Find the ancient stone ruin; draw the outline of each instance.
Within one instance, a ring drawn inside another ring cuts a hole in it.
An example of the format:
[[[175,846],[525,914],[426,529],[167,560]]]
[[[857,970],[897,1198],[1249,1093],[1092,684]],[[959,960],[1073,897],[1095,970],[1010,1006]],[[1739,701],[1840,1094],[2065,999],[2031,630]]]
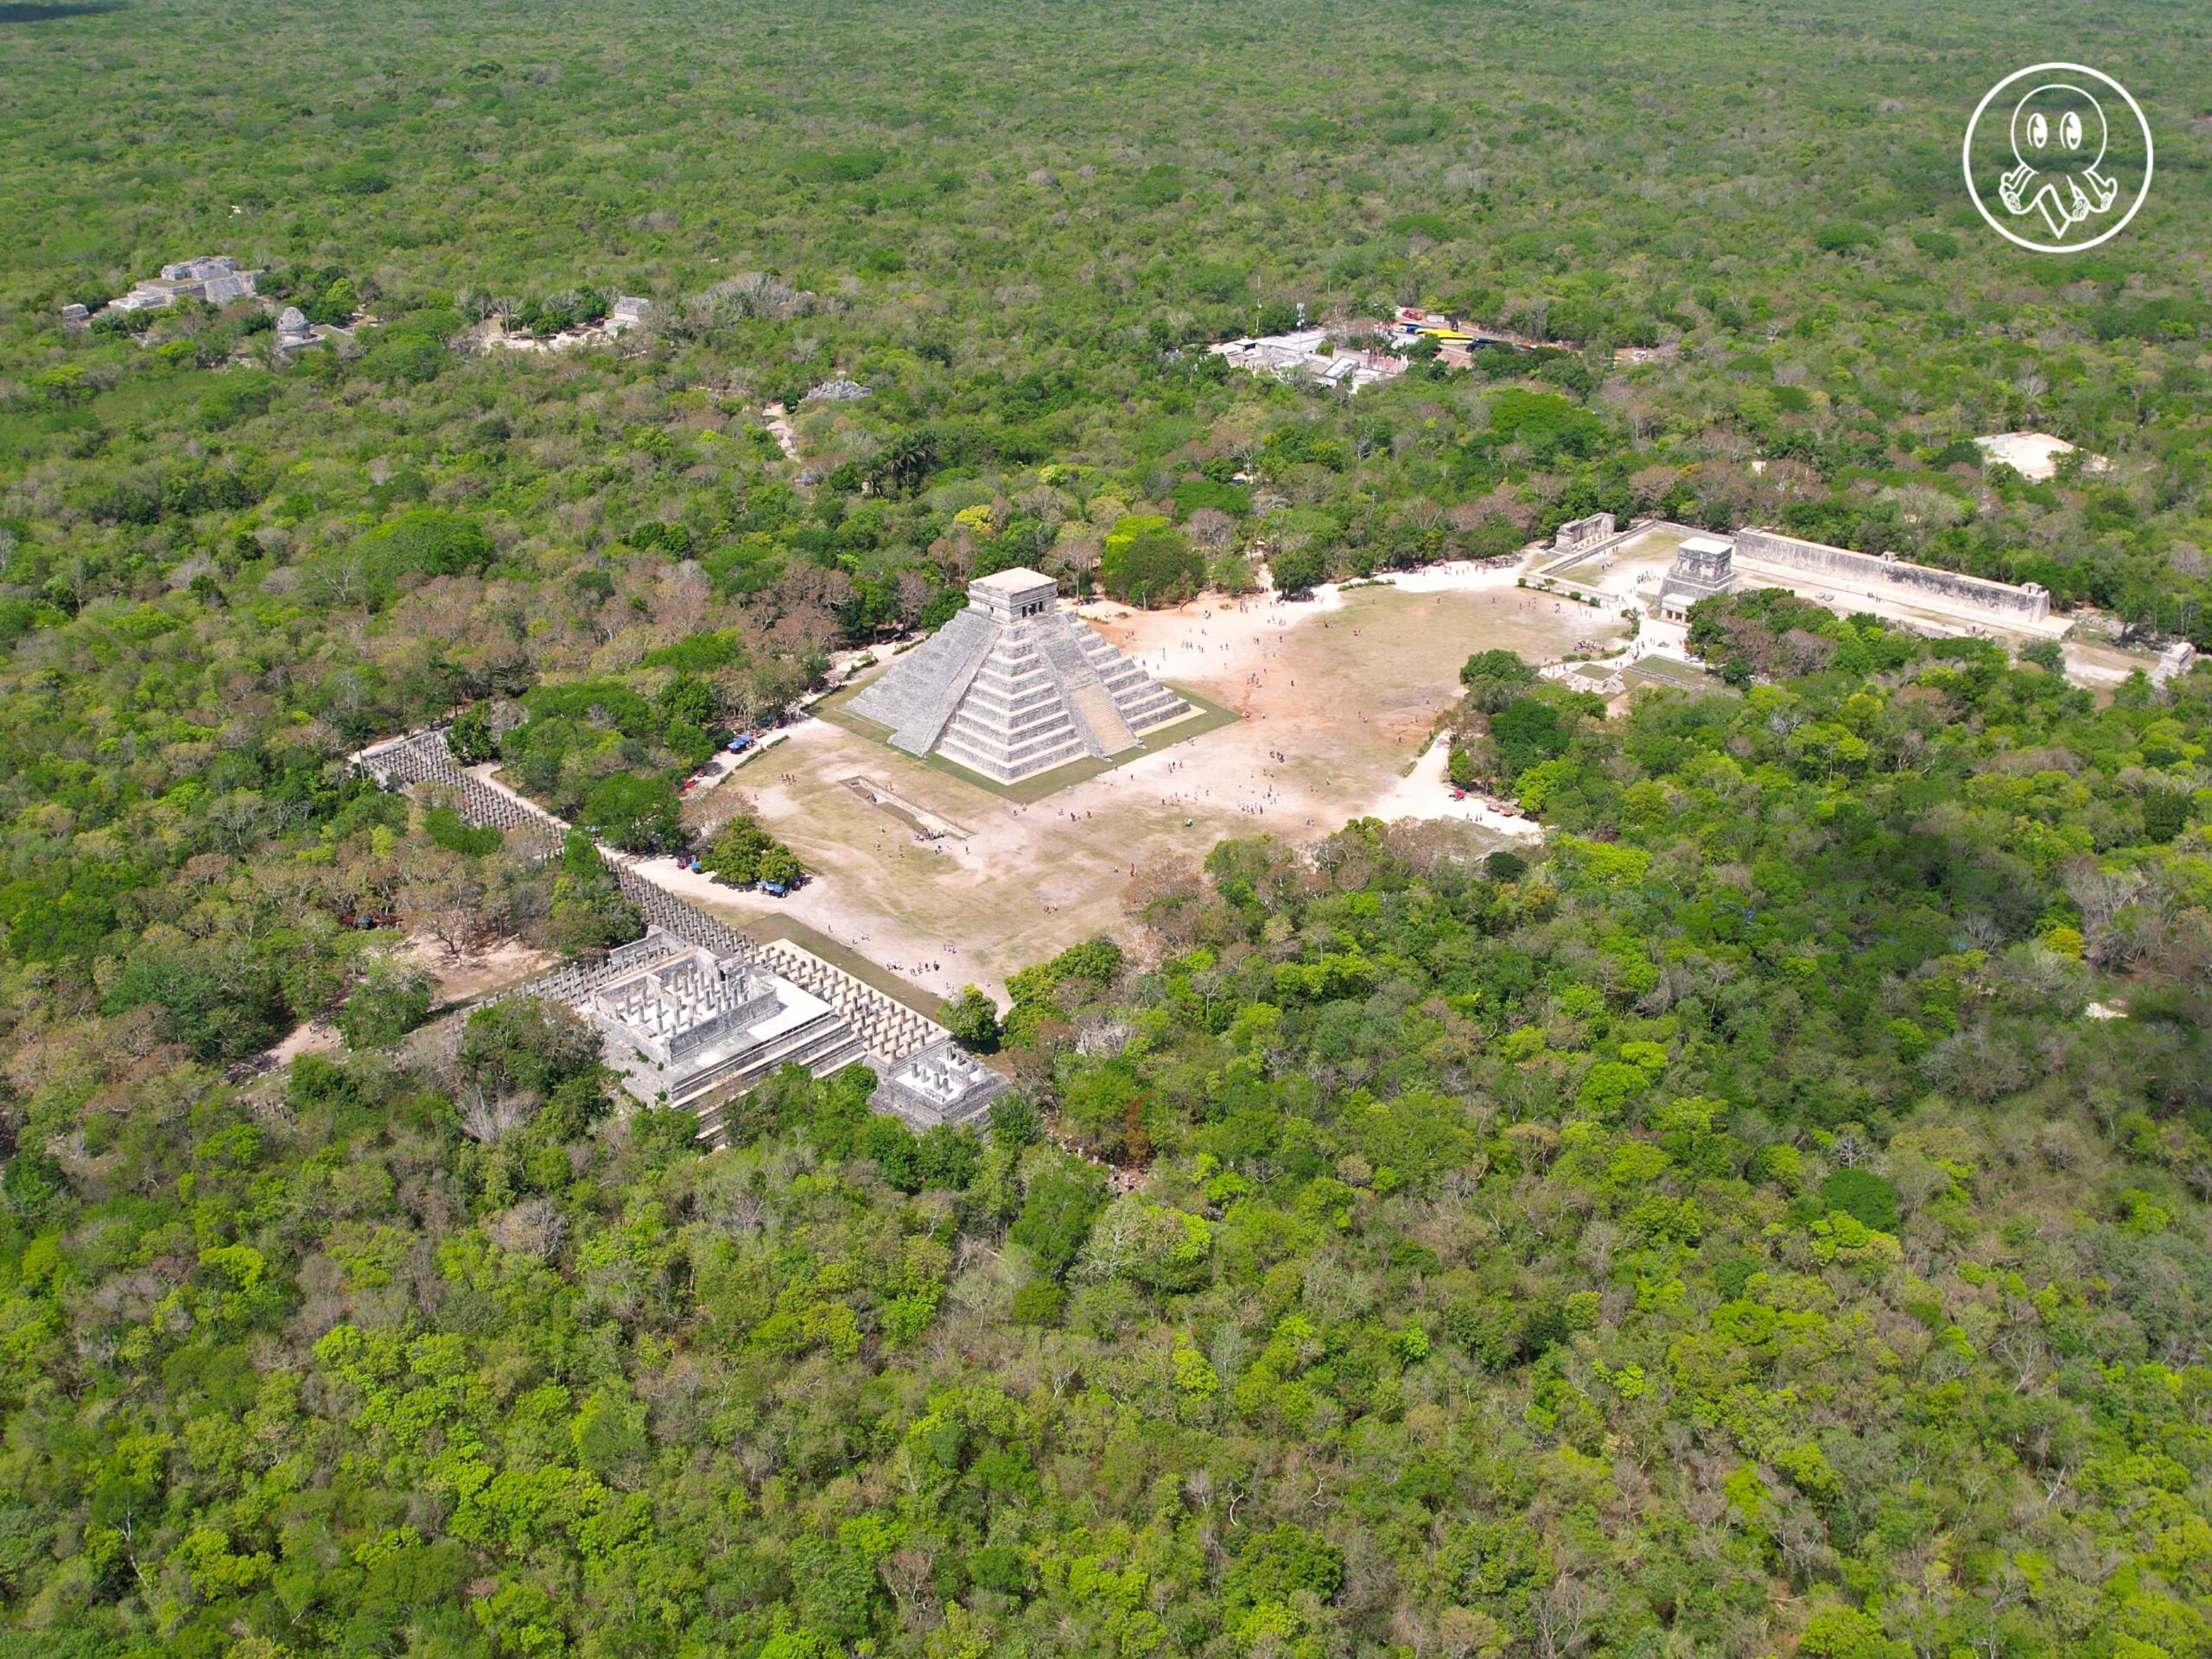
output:
[[[944,1028],[873,985],[785,940],[761,945],[646,877],[618,855],[609,861],[618,887],[647,923],[645,937],[594,961],[577,961],[494,994],[488,1001],[530,995],[566,1004],[601,1031],[604,1058],[639,1103],[693,1111],[702,1141],[721,1139],[729,1103],[785,1064],[800,1064],[818,1077],[863,1062],[881,1078],[896,1077],[925,1053],[937,1061],[874,1103],[927,1128],[914,1114],[940,1113],[929,1122],[968,1122],[1005,1084],[974,1075]],[[353,757],[354,767],[385,788],[424,794],[451,803],[468,823],[502,830],[514,850],[544,858],[559,847],[569,826],[550,813],[461,769],[449,754],[442,730],[427,730],[374,745]]]
[[[1667,575],[1654,605],[1655,613],[1665,620],[1686,621],[1689,607],[1702,600],[1731,592],[1738,583],[1733,569],[1735,545],[1724,538],[1693,535],[1681,542],[1675,563]]]
[[[825,1002],[736,953],[722,954],[653,927],[642,938],[610,953],[591,990],[575,1005],[602,1033],[605,1058],[632,1096],[644,1104],[695,1107],[715,1092],[741,1087],[785,1065],[797,1064],[823,1076],[866,1057],[849,1025]]]
[[[171,308],[180,297],[197,298],[218,306],[255,296],[260,269],[245,269],[236,257],[227,255],[205,256],[162,266],[157,278],[140,280],[130,292],[110,302],[103,311],[133,313]]]
[[[1875,556],[1762,530],[1745,529],[1736,536],[1736,554],[1742,560],[1827,579],[1875,595],[1901,588],[1955,604],[1995,612],[2009,621],[2042,622],[2049,617],[2049,594],[2041,585],[2031,582],[2017,586],[1911,563],[1888,552]]]
[[[912,1057],[882,1077],[870,1102],[873,1109],[895,1115],[918,1133],[946,1123],[960,1124],[976,1118],[1009,1084],[1000,1074],[946,1040]]]
[[[1554,552],[1568,553],[1581,550],[1615,535],[1617,527],[1613,513],[1602,512],[1561,524],[1554,534]]]
[[[288,351],[302,349],[317,343],[318,336],[302,311],[298,307],[288,306],[280,314],[276,323],[275,341],[279,349]]]
[[[1193,714],[1192,706],[1144,672],[1060,604],[1052,577],[1016,568],[969,583],[969,604],[936,634],[902,657],[854,699],[851,711],[888,728],[892,745],[915,755],[938,754],[999,783],[1012,783],[1085,758],[1114,756],[1137,747],[1142,734]]]

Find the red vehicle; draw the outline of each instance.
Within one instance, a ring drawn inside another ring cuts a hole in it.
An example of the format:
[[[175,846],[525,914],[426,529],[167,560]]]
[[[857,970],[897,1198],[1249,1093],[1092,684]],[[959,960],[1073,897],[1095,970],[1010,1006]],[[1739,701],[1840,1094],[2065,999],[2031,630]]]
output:
[[[1451,791],[1452,798],[1457,801],[1464,801],[1466,798],[1466,792],[1463,790],[1455,788]]]

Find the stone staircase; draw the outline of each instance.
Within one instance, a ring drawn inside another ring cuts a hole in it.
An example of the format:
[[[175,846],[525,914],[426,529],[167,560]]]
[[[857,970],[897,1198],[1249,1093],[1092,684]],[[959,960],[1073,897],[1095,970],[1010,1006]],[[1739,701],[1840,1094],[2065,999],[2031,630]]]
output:
[[[1136,741],[1115,704],[1114,698],[1100,679],[1097,671],[1071,631],[1064,626],[1033,630],[1039,655],[1083,736],[1089,753],[1102,757],[1122,753],[1136,746]]]
[[[995,642],[995,630],[982,618],[963,611],[855,697],[853,711],[892,728],[891,744],[911,753],[926,754],[936,746]],[[925,699],[912,696],[912,688],[926,685],[932,689]]]
[[[788,1065],[803,1065],[813,1077],[824,1077],[868,1058],[848,1020],[830,1012],[720,1071],[692,1079],[681,1096],[669,1104],[693,1111],[698,1120],[697,1140],[716,1144],[724,1139],[728,1109],[754,1084]]]
[[[1081,760],[1124,755],[1141,747],[1141,734],[1191,713],[1188,702],[1153,679],[1054,599],[1052,579],[1019,570],[982,579],[970,587],[970,605],[928,640],[900,656],[852,700],[853,712],[889,728],[891,745],[913,754],[934,753],[1001,784],[1015,782]]]
[[[1093,680],[1090,683],[1070,690],[1069,698],[1073,714],[1090,735],[1093,753],[1103,756],[1119,754],[1136,747],[1138,741],[1116,706],[1113,697],[1104,686]]]
[[[1188,702],[1096,634],[1090,634],[1084,639],[1084,648],[1102,683],[1112,697],[1117,712],[1133,735],[1191,713]]]

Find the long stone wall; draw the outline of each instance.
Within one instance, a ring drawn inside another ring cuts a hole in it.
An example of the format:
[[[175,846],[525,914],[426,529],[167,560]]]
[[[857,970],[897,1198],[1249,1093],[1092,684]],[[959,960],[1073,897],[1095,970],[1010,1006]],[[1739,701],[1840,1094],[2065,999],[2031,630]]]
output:
[[[2035,583],[2016,586],[1899,560],[1892,555],[1871,556],[1762,530],[1745,529],[1734,537],[1738,558],[1832,578],[1875,589],[1905,587],[1960,604],[2039,622],[2049,614],[2049,594]]]
[[[496,828],[512,835],[529,855],[541,860],[558,851],[569,826],[555,815],[486,784],[460,768],[451,758],[442,728],[413,734],[370,747],[355,757],[355,767],[385,788],[404,791],[426,785],[447,795],[463,820],[474,826]],[[722,956],[756,959],[753,940],[629,868],[620,855],[611,855],[607,861],[623,896],[637,906],[645,923]],[[537,982],[506,994],[545,994]],[[564,969],[547,977],[567,983]]]

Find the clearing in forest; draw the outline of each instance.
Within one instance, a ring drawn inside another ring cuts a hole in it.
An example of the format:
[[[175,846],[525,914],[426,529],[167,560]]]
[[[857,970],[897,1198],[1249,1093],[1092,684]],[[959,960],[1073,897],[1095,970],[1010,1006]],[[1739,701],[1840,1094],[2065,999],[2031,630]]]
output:
[[[1271,834],[1294,842],[1313,841],[1382,804],[1404,806],[1402,782],[1459,694],[1458,670],[1473,652],[1503,646],[1536,661],[1559,657],[1578,639],[1617,640],[1625,631],[1622,619],[1514,585],[1513,573],[1455,566],[1321,593],[1308,602],[1205,598],[1173,612],[1138,613],[1107,604],[1085,607],[1106,637],[1157,675],[1226,710],[1226,721],[1025,803],[827,718],[804,721],[771,758],[734,783],[772,833],[794,848],[817,878],[784,899],[720,886],[664,860],[645,861],[644,873],[747,927],[760,916],[786,916],[939,995],[972,982],[1001,995],[1008,973],[1121,925],[1132,874],[1160,860],[1199,860],[1222,837]],[[857,774],[967,834],[925,840],[848,785]]]

